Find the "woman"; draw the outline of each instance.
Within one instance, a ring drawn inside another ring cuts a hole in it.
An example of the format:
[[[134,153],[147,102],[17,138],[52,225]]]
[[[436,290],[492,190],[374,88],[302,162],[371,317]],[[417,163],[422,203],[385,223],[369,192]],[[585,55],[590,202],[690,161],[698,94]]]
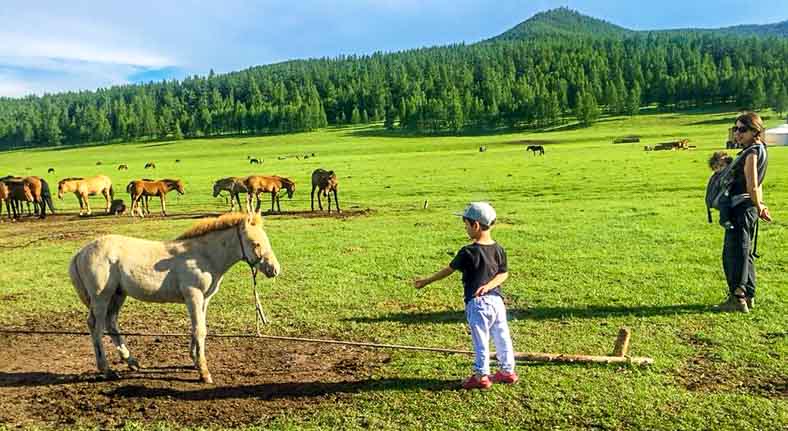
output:
[[[725,230],[722,260],[729,291],[728,300],[719,305],[720,311],[731,311],[748,313],[754,306],[754,301],[756,286],[753,250],[751,244],[756,233],[758,219],[772,221],[764,200],[761,185],[765,176],[768,162],[766,145],[763,140],[764,128],[762,120],[754,111],[738,115],[734,129],[734,140],[742,150],[739,155],[744,158],[743,163],[739,162],[734,168],[734,179],[730,193],[734,200],[742,201],[731,209],[731,227]]]

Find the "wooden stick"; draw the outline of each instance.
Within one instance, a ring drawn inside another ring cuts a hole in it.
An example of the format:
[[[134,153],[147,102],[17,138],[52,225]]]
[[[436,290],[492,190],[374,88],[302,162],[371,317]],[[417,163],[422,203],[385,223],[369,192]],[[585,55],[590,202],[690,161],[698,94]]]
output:
[[[617,339],[614,346],[613,356],[622,357],[626,356],[629,346],[630,336],[631,334],[628,328],[620,328]]]

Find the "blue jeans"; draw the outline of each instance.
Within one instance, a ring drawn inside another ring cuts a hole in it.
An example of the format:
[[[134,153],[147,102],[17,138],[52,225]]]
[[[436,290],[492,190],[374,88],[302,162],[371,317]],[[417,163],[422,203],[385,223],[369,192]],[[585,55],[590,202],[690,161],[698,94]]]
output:
[[[474,373],[480,375],[490,375],[489,342],[491,334],[496,348],[496,354],[500,369],[507,372],[513,372],[515,367],[514,352],[506,316],[506,309],[501,297],[497,295],[485,295],[480,297],[476,297],[467,303],[465,308],[466,318],[470,328],[475,354]]]

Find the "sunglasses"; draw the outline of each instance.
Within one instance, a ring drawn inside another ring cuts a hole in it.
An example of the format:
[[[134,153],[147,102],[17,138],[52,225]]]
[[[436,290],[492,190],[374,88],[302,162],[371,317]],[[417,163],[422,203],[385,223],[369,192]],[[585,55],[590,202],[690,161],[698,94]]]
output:
[[[744,133],[745,133],[751,130],[750,128],[746,127],[739,127],[735,126],[733,127],[732,128],[733,132]]]

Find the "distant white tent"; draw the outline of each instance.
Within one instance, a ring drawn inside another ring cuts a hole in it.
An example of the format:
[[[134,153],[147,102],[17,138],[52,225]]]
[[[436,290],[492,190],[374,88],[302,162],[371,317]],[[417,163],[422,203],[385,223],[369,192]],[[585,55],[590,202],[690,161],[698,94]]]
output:
[[[765,140],[768,145],[788,146],[788,124],[784,124],[775,128],[767,129],[765,133]]]

